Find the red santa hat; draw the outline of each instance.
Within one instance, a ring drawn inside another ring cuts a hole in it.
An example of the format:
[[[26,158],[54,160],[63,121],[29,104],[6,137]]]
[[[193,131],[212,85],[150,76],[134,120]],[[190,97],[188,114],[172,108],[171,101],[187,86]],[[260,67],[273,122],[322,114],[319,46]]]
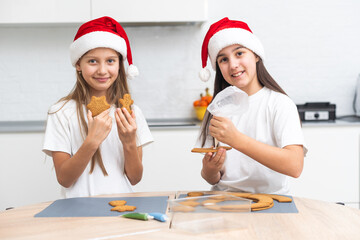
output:
[[[246,23],[241,21],[230,20],[226,17],[217,22],[213,23],[210,27],[205,37],[203,42],[201,54],[202,62],[202,69],[199,74],[200,79],[204,81],[208,81],[210,77],[210,71],[206,68],[208,55],[213,69],[216,70],[216,58],[219,52],[224,48],[231,45],[235,44],[239,44],[249,49],[255,53],[264,61],[265,55],[264,50],[262,45],[260,41],[252,32]]]
[[[89,21],[80,26],[72,44],[70,46],[70,56],[72,65],[75,66],[78,60],[87,52],[92,49],[99,48],[99,47],[110,48],[118,52],[122,55],[123,59],[128,61],[129,66],[127,70],[127,77],[130,79],[139,75],[137,67],[132,64],[132,57],[129,40],[126,33],[122,27],[117,21],[112,18],[106,16],[100,18]]]

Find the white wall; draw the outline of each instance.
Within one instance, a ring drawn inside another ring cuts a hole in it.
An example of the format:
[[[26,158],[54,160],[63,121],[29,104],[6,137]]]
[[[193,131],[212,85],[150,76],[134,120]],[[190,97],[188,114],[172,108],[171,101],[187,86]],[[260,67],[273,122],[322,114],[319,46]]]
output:
[[[266,64],[270,72],[295,102],[300,104],[309,101],[329,101],[337,104],[337,115],[353,114],[352,104],[357,76],[360,72],[360,31],[358,31],[360,16],[357,12],[360,7],[360,1],[356,0],[339,1],[335,0],[301,0],[291,1],[279,0],[269,1],[263,0],[251,1],[227,0],[223,1],[209,0],[209,21],[201,25],[125,27],[132,45],[134,63],[138,66],[141,76],[130,82],[135,101],[143,110],[147,118],[188,118],[195,117],[192,107],[192,103],[206,86],[212,86],[212,82],[204,83],[198,79],[198,73],[201,68],[200,51],[203,38],[210,24],[224,16],[246,21],[263,43],[267,57]],[[0,121],[19,120],[45,120],[49,105],[68,93],[74,84],[74,71],[69,61],[68,47],[72,41],[78,26],[0,26]],[[153,100],[156,95],[157,102]]]

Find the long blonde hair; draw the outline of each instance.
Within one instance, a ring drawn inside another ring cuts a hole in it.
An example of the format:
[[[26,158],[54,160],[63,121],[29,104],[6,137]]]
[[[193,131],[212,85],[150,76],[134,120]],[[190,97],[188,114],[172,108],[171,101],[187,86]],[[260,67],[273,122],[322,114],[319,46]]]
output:
[[[60,99],[58,102],[64,101],[64,103],[57,111],[53,112],[47,114],[53,114],[57,112],[63,108],[68,101],[73,100],[76,102],[76,107],[77,115],[81,133],[84,141],[88,133],[88,126],[86,122],[83,107],[87,105],[90,101],[91,97],[90,92],[90,87],[83,77],[81,72],[76,71],[76,76],[77,80],[75,85],[71,91],[68,95]],[[107,101],[111,105],[115,104],[115,107],[121,107],[118,101],[125,93],[129,93],[129,89],[128,87],[122,55],[118,53],[119,57],[119,72],[118,76],[114,82],[107,91],[106,96]],[[98,148],[94,154],[91,160],[91,165],[90,174],[92,173],[95,167],[95,163],[97,162],[101,169],[104,175],[107,176],[108,174],[103,163],[100,148]]]

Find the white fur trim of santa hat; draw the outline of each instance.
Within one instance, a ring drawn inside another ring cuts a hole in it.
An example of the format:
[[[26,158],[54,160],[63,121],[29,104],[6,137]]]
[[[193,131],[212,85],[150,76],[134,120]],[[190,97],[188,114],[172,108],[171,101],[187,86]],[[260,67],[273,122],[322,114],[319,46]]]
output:
[[[242,45],[243,47],[247,48],[255,53],[263,60],[265,59],[265,54],[263,46],[258,38],[252,33],[246,30],[239,28],[228,28],[220,31],[216,33],[210,38],[208,46],[208,51],[211,64],[213,69],[216,70],[216,58],[219,52],[226,47],[231,45],[238,44]]]
[[[73,42],[70,46],[70,54],[71,62],[74,67],[79,59],[87,52],[93,49],[102,47],[107,48],[113,49],[121,54],[125,61],[127,57],[127,48],[125,40],[119,36],[115,34],[109,32],[101,31],[95,31],[86,34],[82,36]]]

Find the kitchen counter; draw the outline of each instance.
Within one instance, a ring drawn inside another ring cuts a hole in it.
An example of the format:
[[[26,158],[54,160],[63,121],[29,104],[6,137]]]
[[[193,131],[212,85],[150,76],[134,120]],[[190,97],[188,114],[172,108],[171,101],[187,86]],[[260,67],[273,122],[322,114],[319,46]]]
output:
[[[161,130],[170,129],[199,129],[202,123],[196,119],[182,119],[147,119],[148,124],[151,129],[163,129]],[[41,132],[45,131],[46,121],[39,120],[41,121],[0,121],[0,133],[5,133],[28,132]],[[328,127],[335,126],[333,127],[342,126],[360,126],[360,117],[350,116],[345,116],[333,121],[320,121],[316,122],[314,121],[302,122],[302,125],[304,128],[309,127]]]
[[[336,126],[360,126],[360,117],[352,116],[342,116],[344,117],[339,117],[334,121],[304,121],[302,122],[302,126],[305,127],[309,126],[310,127],[319,127],[323,126],[327,127]]]
[[[7,133],[28,132],[44,132],[46,127],[46,121],[40,121],[0,121],[0,133]],[[195,119],[163,119],[165,120],[159,119],[147,119],[148,124],[151,130],[152,129],[199,129],[201,122]]]
[[[34,218],[34,215],[46,208],[51,202],[41,203],[0,212],[0,238],[13,239],[65,239],[69,238],[84,239],[112,239],[116,238],[135,239],[237,239],[241,236],[246,239],[357,239],[360,234],[359,224],[360,220],[360,210],[350,208],[337,204],[303,198],[293,197],[299,213],[234,213],[233,217],[239,227],[232,228],[215,231],[209,231],[195,234],[171,228],[172,218],[165,223],[154,221],[140,221],[117,217],[60,217]],[[175,191],[170,192],[160,192],[134,193],[111,195],[112,197],[151,196],[168,196],[174,199]]]

